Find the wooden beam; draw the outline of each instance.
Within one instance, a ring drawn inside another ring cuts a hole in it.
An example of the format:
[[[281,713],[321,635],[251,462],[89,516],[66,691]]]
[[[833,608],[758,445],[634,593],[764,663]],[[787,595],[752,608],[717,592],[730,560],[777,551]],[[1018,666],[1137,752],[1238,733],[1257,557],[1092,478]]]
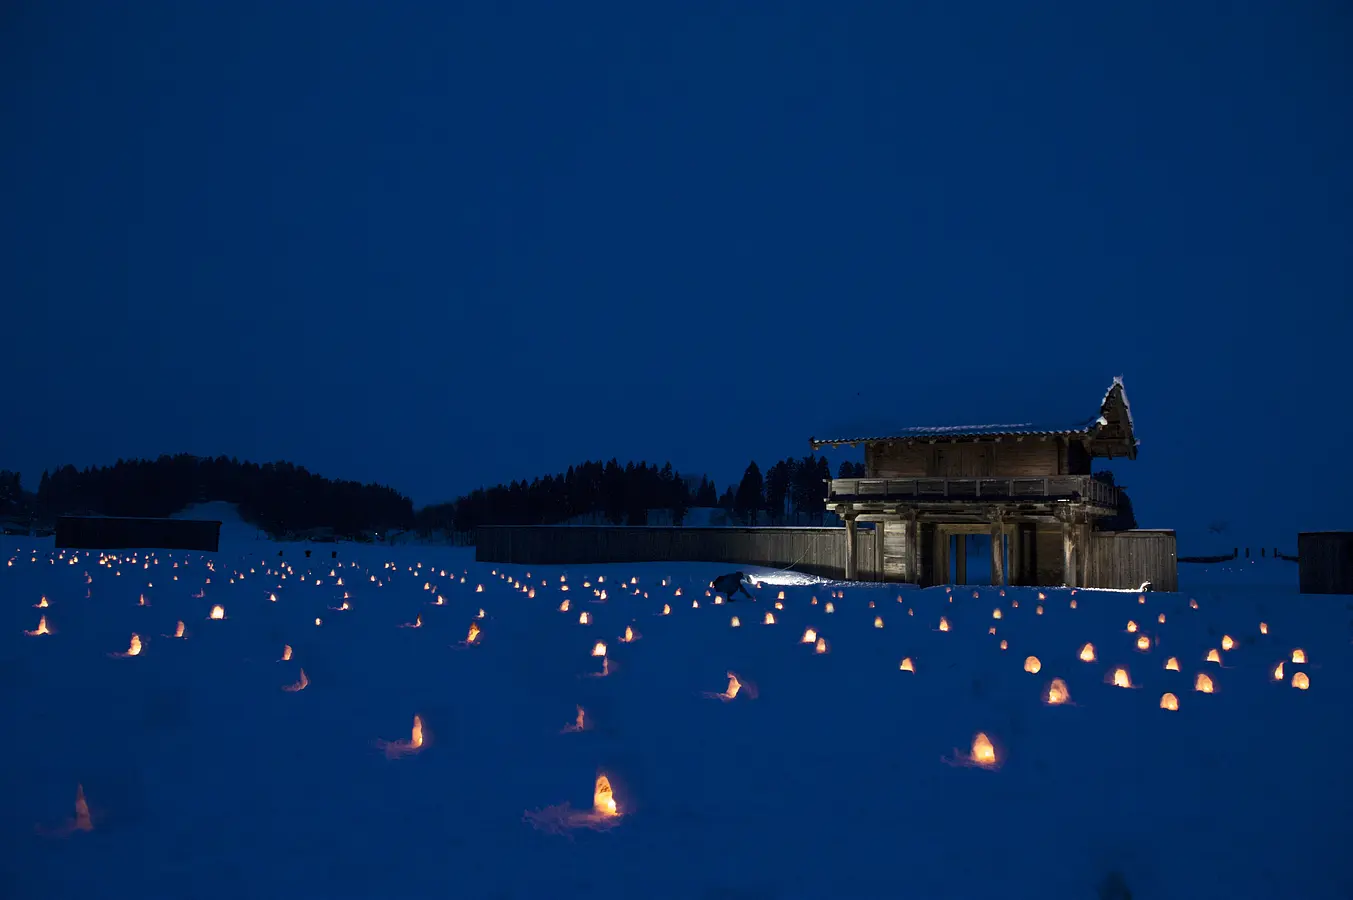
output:
[[[845,518],[846,539],[845,580],[852,581],[856,580],[857,575],[856,568],[857,525],[855,517]]]

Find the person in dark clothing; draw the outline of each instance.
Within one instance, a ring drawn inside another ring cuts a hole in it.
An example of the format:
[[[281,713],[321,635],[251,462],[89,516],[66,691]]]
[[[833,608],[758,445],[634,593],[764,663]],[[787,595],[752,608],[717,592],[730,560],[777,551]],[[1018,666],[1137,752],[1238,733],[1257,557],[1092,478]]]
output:
[[[746,589],[744,583],[747,579],[741,571],[718,576],[713,582],[713,590],[723,594],[728,601],[735,600],[734,594],[739,591],[750,599],[755,599]]]

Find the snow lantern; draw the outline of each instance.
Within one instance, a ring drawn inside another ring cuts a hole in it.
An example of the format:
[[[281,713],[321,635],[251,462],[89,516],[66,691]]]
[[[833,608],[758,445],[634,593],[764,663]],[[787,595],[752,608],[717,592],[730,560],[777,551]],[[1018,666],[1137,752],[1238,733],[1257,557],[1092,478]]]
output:
[[[601,641],[597,641],[594,646],[591,653],[592,657],[605,657],[607,654],[607,647],[605,643]]]
[[[25,635],[32,636],[48,635],[52,634],[47,622],[45,615],[41,616],[37,626],[33,631],[25,630]]]
[[[1293,674],[1291,681],[1291,687],[1302,690],[1308,690],[1310,684],[1308,675],[1305,672],[1299,671]]]
[[[942,616],[939,623],[939,630],[946,632],[950,630],[950,626],[946,618]]]
[[[1275,681],[1280,681],[1284,680],[1284,664],[1281,660],[1272,671],[1272,679]]]
[[[812,628],[807,628],[804,633],[801,639],[801,643],[808,644],[814,644],[817,640],[817,632]]]
[[[1092,643],[1086,643],[1081,650],[1079,656],[1080,660],[1084,662],[1094,662],[1096,659],[1095,650]]]
[[[902,659],[899,667],[900,671],[915,672],[914,665],[910,657],[907,657]]]
[[[874,620],[874,627],[877,629],[881,629],[885,626],[883,620],[880,616],[876,616]]]
[[[283,687],[283,690],[289,692],[298,692],[305,689],[308,686],[309,682],[303,668],[299,670],[299,677],[297,682]]]
[[[224,610],[221,605],[215,605],[210,609],[209,618],[213,620],[223,620],[225,617]]]
[[[1138,629],[1138,627],[1134,620],[1129,620],[1126,627],[1126,631],[1130,633],[1135,633]]]
[[[1049,684],[1045,693],[1044,702],[1049,705],[1060,705],[1069,702],[1070,699],[1069,690],[1064,680],[1060,678],[1054,678]]]
[[[1234,648],[1235,643],[1233,639],[1228,635],[1223,634],[1221,645],[1221,649],[1225,651],[1229,651]]]
[[[1133,686],[1127,669],[1123,667],[1117,667],[1112,674],[1112,685],[1116,687],[1125,688],[1130,688]]]
[[[1177,658],[1172,656],[1167,659],[1164,668],[1170,671],[1180,671],[1180,666]]]
[[[979,732],[974,736],[970,758],[971,763],[981,766],[994,766],[997,761],[994,746],[985,733]]]
[[[1172,693],[1167,692],[1162,695],[1159,706],[1162,710],[1178,711],[1178,701],[1176,696]]]
[[[1025,658],[1023,669],[1026,673],[1037,674],[1041,669],[1041,662],[1037,657],[1032,655]]]
[[[1295,664],[1305,664],[1307,661],[1304,650],[1298,648],[1293,650],[1291,657],[1291,661]]]
[[[1198,673],[1195,679],[1194,687],[1195,691],[1205,693],[1214,693],[1214,686],[1211,678],[1204,673]]]
[[[730,623],[730,627],[740,627],[740,620],[738,616],[732,616]]]
[[[775,619],[773,613],[769,611],[764,614],[763,624],[767,625],[771,625],[775,624]]]
[[[1136,642],[1137,649],[1140,651],[1148,651],[1150,648],[1150,638],[1145,635],[1139,635],[1139,636]]]

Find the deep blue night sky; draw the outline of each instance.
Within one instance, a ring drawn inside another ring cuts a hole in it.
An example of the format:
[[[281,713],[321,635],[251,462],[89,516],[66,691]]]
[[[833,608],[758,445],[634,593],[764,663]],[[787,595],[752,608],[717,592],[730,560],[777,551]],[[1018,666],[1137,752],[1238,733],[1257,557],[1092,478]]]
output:
[[[1189,531],[1225,519],[1238,539],[1295,548],[1295,530],[1353,526],[1347,347],[1353,328],[1353,16],[1347,3],[703,3],[144,2],[10,3],[0,17],[0,262],[6,383],[0,466],[21,469],[30,490],[44,467],[183,451],[298,462],[324,475],[392,483],[420,504],[600,456],[663,461],[728,482],[748,463],[808,453],[807,437],[864,420],[936,425],[1062,409],[1087,417],[1114,374],[1124,375],[1142,443],[1140,459],[1117,467],[1145,525]]]

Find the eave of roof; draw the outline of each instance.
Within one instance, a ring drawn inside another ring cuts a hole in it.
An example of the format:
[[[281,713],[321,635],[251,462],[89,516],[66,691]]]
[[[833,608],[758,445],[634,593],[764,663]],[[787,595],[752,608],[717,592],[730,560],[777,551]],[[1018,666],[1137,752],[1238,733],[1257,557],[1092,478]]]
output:
[[[1127,418],[1126,426],[1132,435],[1134,449],[1140,442],[1136,439],[1131,414],[1121,376],[1116,376],[1101,399],[1099,414],[1080,422],[1060,425],[1027,423],[941,426],[916,426],[893,429],[886,432],[836,438],[809,438],[812,449],[836,445],[853,445],[872,442],[961,440],[988,437],[993,438],[1020,437],[1079,437],[1090,436],[1108,421],[1103,416],[1104,408],[1115,389],[1119,390]]]

